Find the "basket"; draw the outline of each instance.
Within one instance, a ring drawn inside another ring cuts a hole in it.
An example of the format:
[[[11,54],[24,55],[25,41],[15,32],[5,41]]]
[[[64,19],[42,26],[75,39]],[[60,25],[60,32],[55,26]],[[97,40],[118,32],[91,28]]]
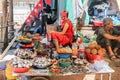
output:
[[[94,63],[94,60],[102,60],[103,59],[103,55],[90,54],[88,53],[86,54],[89,62]]]
[[[43,77],[35,77],[30,80],[49,80],[47,78]]]
[[[97,20],[93,21],[94,26],[99,26],[97,27],[103,26],[103,22],[101,21],[95,21]]]
[[[27,71],[31,68],[13,68],[13,71],[16,73],[22,73],[29,72]]]
[[[21,45],[21,48],[29,48],[34,47],[34,43],[29,43],[31,44]]]
[[[12,66],[10,64],[12,63],[9,62],[6,64],[5,75],[8,80],[16,80],[17,76],[13,76],[12,73]]]
[[[65,59],[70,57],[70,53],[60,53],[58,54],[59,58]]]
[[[70,58],[66,59],[59,59],[59,65],[64,68],[67,67],[69,67],[70,66],[72,62]]]
[[[12,73],[11,71],[11,73],[7,73],[5,74],[7,79],[8,80],[16,80],[17,76],[13,76]]]
[[[32,40],[38,40],[39,41],[43,39],[40,37],[33,37]]]
[[[69,67],[71,64],[71,62],[60,62],[59,65],[64,68],[67,67]]]
[[[33,42],[30,40],[20,40],[18,41],[22,44],[29,44]]]

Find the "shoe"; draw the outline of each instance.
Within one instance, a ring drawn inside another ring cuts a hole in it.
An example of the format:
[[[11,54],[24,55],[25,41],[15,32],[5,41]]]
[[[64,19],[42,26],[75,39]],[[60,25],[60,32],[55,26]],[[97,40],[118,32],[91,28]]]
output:
[[[116,58],[120,58],[120,54],[119,56],[116,52],[115,54]]]

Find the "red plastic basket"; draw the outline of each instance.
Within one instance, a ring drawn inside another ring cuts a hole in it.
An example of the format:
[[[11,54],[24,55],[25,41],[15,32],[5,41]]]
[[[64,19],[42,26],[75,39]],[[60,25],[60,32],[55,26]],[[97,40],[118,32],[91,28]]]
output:
[[[103,22],[101,21],[95,21],[97,20],[93,21],[94,26],[98,26],[97,27],[103,26]]]
[[[34,43],[29,43],[31,44],[26,44],[20,46],[23,48],[29,48],[34,47]]]
[[[94,60],[102,60],[103,59],[103,55],[90,54],[88,53],[86,54],[87,56],[87,58],[90,63],[94,63]]]
[[[13,68],[13,71],[16,73],[20,73],[29,72],[27,71],[31,68]]]

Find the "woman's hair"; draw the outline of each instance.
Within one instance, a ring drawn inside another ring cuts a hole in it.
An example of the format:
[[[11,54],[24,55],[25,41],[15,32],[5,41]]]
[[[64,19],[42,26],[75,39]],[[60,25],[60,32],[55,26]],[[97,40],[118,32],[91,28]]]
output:
[[[113,21],[111,18],[105,18],[103,21],[104,26],[108,25],[109,24]]]

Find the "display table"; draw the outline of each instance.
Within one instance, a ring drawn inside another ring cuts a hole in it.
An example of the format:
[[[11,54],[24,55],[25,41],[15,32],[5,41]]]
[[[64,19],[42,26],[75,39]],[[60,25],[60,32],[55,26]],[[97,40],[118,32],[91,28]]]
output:
[[[49,69],[35,69],[31,68],[28,72],[24,73],[15,73],[13,72],[14,77],[15,76],[18,76],[19,80],[23,80],[20,78],[23,76],[42,76],[40,77],[45,76],[64,76],[73,75],[77,75],[86,74],[84,75],[89,74],[100,74],[100,76],[101,78],[99,79],[103,80],[103,74],[109,74],[108,78],[109,76],[109,80],[111,80],[111,76],[114,71],[113,69],[108,66],[106,67],[100,71],[92,70],[90,71],[92,72],[84,73],[72,73],[72,72],[61,74],[62,73],[58,74],[53,74],[49,72]]]

